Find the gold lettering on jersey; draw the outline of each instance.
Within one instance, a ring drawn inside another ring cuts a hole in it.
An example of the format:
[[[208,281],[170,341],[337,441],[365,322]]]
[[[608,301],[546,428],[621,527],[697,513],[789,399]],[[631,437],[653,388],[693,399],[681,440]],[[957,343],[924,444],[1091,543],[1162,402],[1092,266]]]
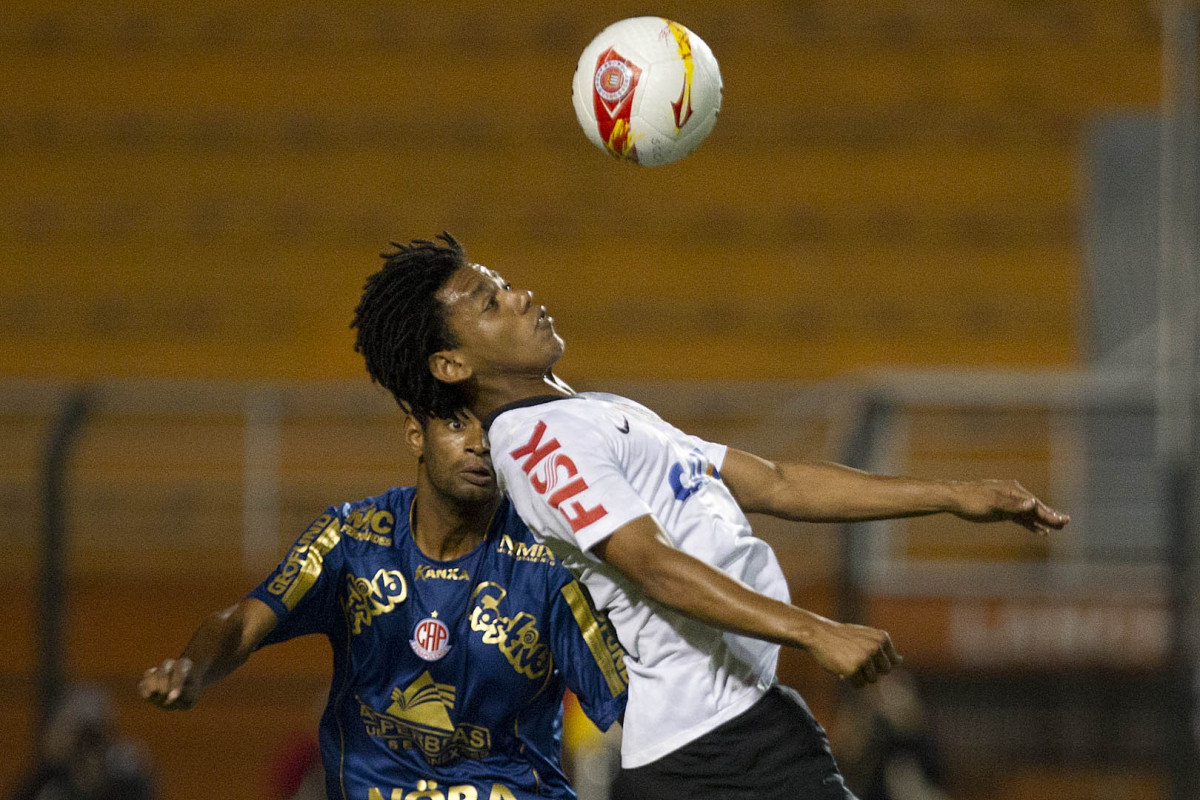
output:
[[[393,702],[384,712],[371,708],[359,696],[360,715],[368,734],[385,741],[389,749],[417,749],[431,765],[440,765],[458,758],[483,759],[491,753],[490,731],[486,728],[465,723],[454,724],[449,713],[455,704],[456,690],[453,685],[436,683],[427,671],[406,688],[394,688],[391,695]]]
[[[314,583],[322,571],[324,555],[340,542],[340,533],[336,524],[336,515],[324,514],[316,519],[299,538],[288,553],[280,570],[267,586],[269,592],[281,597],[281,601],[287,609],[292,609]]]
[[[548,645],[541,641],[536,617],[523,611],[510,618],[500,615],[499,603],[507,594],[506,590],[492,582],[483,582],[476,587],[472,595],[471,629],[483,633],[482,640],[485,644],[495,644],[517,673],[531,679],[537,679],[545,676],[553,664],[552,654]]]
[[[386,547],[392,546],[392,539],[390,535],[394,527],[395,518],[391,512],[384,510],[378,510],[374,505],[363,508],[357,509],[350,514],[342,525],[342,534],[360,540]]]
[[[582,636],[605,680],[608,688],[615,698],[628,687],[627,669],[624,660],[625,652],[605,615],[594,610],[581,585],[574,580],[562,587],[561,592],[568,603]]]
[[[447,580],[470,580],[469,575],[466,570],[458,567],[450,568],[442,568],[430,567],[426,565],[419,565],[415,571],[415,578],[418,580],[432,580],[436,579]]]
[[[375,787],[369,788],[367,800],[481,800],[477,789],[469,784],[448,786],[443,794],[436,781],[419,780],[414,791],[402,787],[394,788],[386,798],[382,791]],[[509,788],[500,784],[493,784],[486,800],[515,800],[515,796]]]
[[[524,542],[514,542],[509,534],[505,534],[500,537],[496,552],[513,558],[520,561],[552,564],[556,563],[553,553],[544,543],[528,544]]]
[[[389,612],[406,599],[407,587],[403,574],[397,570],[388,570],[380,569],[371,580],[348,573],[346,596],[340,599],[344,614],[348,618],[353,634],[360,634],[364,627],[370,626],[374,618]]]

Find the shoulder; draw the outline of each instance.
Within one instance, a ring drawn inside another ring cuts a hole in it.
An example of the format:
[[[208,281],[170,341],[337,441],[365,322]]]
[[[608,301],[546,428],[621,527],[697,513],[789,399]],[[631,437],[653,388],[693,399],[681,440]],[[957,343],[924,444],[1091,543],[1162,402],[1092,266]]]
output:
[[[613,403],[586,395],[580,395],[541,404],[512,410],[497,417],[489,431],[494,452],[518,458],[523,454],[553,450],[556,443],[563,446],[596,446],[619,436],[623,418],[620,410]]]
[[[343,538],[376,546],[391,547],[396,533],[406,531],[408,527],[408,516],[415,487],[394,487],[383,493],[354,501],[349,501],[329,510],[341,520],[340,532]]]

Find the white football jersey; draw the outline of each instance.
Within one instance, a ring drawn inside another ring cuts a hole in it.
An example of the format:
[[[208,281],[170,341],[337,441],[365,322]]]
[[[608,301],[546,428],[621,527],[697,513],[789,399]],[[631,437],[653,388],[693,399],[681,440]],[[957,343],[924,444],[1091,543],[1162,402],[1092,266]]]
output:
[[[608,614],[628,655],[629,701],[623,722],[622,765],[629,768],[648,764],[692,741],[751,707],[774,682],[779,648],[770,643],[713,629],[647,599],[614,568],[590,554],[590,549],[625,524],[643,515],[654,514],[675,547],[717,568],[771,598],[790,601],[783,572],[769,544],[754,537],[748,521],[719,476],[727,448],[685,434],[640,404],[612,394],[585,393],[565,398],[536,398],[502,407],[490,420],[489,434],[493,461],[501,482],[524,521],[588,588],[596,605]]]

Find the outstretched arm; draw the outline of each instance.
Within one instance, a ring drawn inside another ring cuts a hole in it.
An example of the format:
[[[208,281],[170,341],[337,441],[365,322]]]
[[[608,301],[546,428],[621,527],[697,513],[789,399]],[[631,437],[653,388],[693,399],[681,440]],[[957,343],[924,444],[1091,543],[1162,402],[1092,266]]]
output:
[[[275,628],[277,621],[276,613],[263,602],[253,598],[246,598],[230,608],[212,614],[202,622],[179,659],[166,659],[161,664],[146,671],[139,684],[139,692],[146,701],[165,709],[187,709],[195,705],[202,691],[243,664],[260,642]]]
[[[765,596],[711,566],[674,548],[653,515],[641,516],[624,525],[592,548],[594,553],[622,573],[651,600],[715,628],[807,650],[826,669],[859,685],[875,681],[902,661],[885,631],[862,626],[838,623],[811,612]]]
[[[1040,534],[1063,528],[1070,517],[1048,507],[1016,481],[936,481],[876,475],[833,463],[775,463],[730,447],[721,470],[723,479],[744,511],[764,513],[790,520],[821,522],[845,522],[917,516],[946,512],[974,522],[1010,520]]]

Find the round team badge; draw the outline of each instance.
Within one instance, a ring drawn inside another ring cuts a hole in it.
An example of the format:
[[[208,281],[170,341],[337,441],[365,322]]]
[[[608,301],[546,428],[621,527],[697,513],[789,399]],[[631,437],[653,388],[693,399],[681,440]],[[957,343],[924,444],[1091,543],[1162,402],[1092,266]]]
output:
[[[414,629],[414,637],[410,641],[410,645],[414,652],[422,659],[428,661],[434,661],[444,657],[451,647],[449,640],[449,631],[446,625],[436,618],[431,617],[421,620]]]
[[[615,103],[626,97],[632,86],[632,74],[628,64],[621,60],[611,59],[600,65],[595,74],[595,91],[605,102]]]

